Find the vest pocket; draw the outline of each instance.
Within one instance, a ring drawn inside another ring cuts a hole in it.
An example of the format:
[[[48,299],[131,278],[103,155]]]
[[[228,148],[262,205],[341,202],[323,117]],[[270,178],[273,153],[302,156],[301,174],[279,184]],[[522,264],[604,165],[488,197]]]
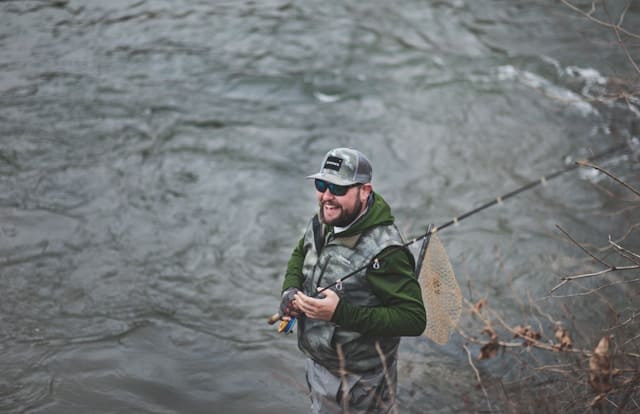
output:
[[[304,318],[303,328],[300,334],[299,341],[301,348],[314,357],[312,358],[320,361],[327,357],[331,358],[335,356],[335,350],[332,345],[333,336],[336,328],[333,323],[312,319]]]

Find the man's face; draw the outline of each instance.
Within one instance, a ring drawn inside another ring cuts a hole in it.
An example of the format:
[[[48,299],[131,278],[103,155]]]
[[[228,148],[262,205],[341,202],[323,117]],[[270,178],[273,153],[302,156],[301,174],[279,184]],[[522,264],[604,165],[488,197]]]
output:
[[[366,205],[366,201],[371,190],[371,184],[365,184],[354,186],[349,188],[345,195],[339,196],[333,195],[327,188],[323,193],[316,189],[316,193],[320,209],[319,216],[323,223],[340,227],[345,227],[354,221],[364,209]]]

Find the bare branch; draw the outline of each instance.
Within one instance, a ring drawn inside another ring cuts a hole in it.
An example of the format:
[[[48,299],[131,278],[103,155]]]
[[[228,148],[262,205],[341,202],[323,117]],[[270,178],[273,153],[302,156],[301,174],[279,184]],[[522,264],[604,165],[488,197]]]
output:
[[[469,364],[473,370],[476,376],[478,383],[482,390],[487,402],[488,407],[490,412],[494,412],[490,401],[489,396],[483,383],[479,372],[475,365],[474,365],[470,350],[469,349],[466,345],[467,344],[463,344],[463,348],[464,348],[467,354]]]
[[[626,6],[621,15],[618,24],[613,26],[613,30],[615,34],[617,42],[623,50],[628,60],[634,68],[636,72],[640,73],[640,69],[628,50],[620,35],[620,25],[629,6],[628,2]],[[605,1],[605,10],[607,10]],[[608,10],[607,13],[608,15]]]
[[[618,249],[619,254],[627,259],[631,262],[637,265],[640,265],[640,255],[639,255],[624,248],[619,245],[611,240],[611,238],[609,235],[609,242],[617,251]]]
[[[556,320],[549,314],[543,311],[537,303],[530,297],[529,296],[529,301],[532,307],[533,306],[539,314],[547,318],[547,320],[553,324],[553,325],[557,326],[563,324],[561,322]]]
[[[640,317],[640,313],[636,312],[635,311],[631,317],[630,317],[625,321],[615,326],[608,329],[609,331],[617,329],[619,329],[619,328],[632,323],[639,315]]]
[[[338,343],[336,349],[339,359],[339,370],[341,385],[343,389],[348,390],[348,383],[346,377],[348,373],[345,367],[345,363],[346,361],[342,347],[342,345]],[[342,405],[344,413],[348,413],[349,409],[349,399],[346,395],[342,400]]]
[[[549,365],[545,366],[535,367],[534,370],[541,371],[548,371],[567,375],[573,370],[570,368],[574,368],[574,364],[564,364],[560,365]]]
[[[551,295],[547,297],[557,299],[562,299],[581,296],[586,296],[591,295],[597,292],[606,288],[621,284],[632,284],[640,282],[640,278],[638,279],[628,280],[624,280],[613,282],[600,286],[596,288],[590,289],[584,292],[572,294],[562,295]]]
[[[582,244],[578,242],[566,231],[559,225],[555,226],[568,238],[578,247],[588,255],[603,265],[607,267],[612,267],[612,266],[600,258],[591,253],[590,251],[585,248]]]
[[[635,342],[639,337],[640,339],[640,335],[636,335],[636,336],[628,340],[623,343],[622,342],[622,346],[624,346],[632,342]]]
[[[564,285],[573,280],[593,277],[598,276],[615,271],[630,270],[640,269],[640,262],[636,261],[626,255],[632,254],[636,256],[640,259],[640,256],[635,255],[635,253],[631,253],[616,244],[609,238],[609,243],[616,248],[621,255],[634,263],[632,266],[616,266],[610,264],[593,254],[577,241],[566,231],[561,226],[557,225],[555,226],[577,246],[588,255],[607,268],[599,271],[568,276],[563,277],[561,282],[554,287],[549,292],[550,295]]]
[[[598,166],[587,161],[577,161],[576,163],[581,166],[591,167],[603,173],[622,185],[631,191],[635,194],[640,197],[640,191],[632,187],[628,184],[608,171]]]
[[[570,281],[580,279],[598,276],[608,273],[616,271],[629,270],[635,270],[640,269],[640,266],[623,266],[619,267],[611,267],[597,272],[568,276],[562,278],[562,282],[557,285],[550,290],[549,295]]]
[[[555,352],[559,351],[558,347],[548,343],[523,335],[507,324],[496,312],[492,312],[493,316],[498,320],[503,327],[505,329],[515,336],[525,340],[529,345],[539,349]],[[563,352],[568,352],[577,353],[585,355],[590,356],[592,352],[588,350],[573,348],[563,349]]]
[[[385,380],[387,383],[388,389],[390,396],[391,403],[393,408],[393,413],[398,414],[397,407],[395,403],[396,396],[395,396],[393,384],[390,377],[385,356],[380,345],[379,341],[375,341],[375,347],[383,365],[383,369]]]
[[[482,345],[486,344],[486,340],[481,340],[477,338],[471,336],[465,332],[458,328],[458,333],[466,340],[471,343],[478,345]],[[523,346],[522,342],[510,341],[498,341],[496,344],[501,348],[522,348]]]
[[[561,2],[574,11],[586,17],[590,20],[602,26],[610,28],[616,29],[628,36],[638,39],[640,39],[640,35],[629,31],[619,25],[615,25],[597,18],[593,17],[593,13],[595,10],[595,5],[596,4],[592,3],[592,7],[589,12],[585,12],[567,0],[561,0]]]

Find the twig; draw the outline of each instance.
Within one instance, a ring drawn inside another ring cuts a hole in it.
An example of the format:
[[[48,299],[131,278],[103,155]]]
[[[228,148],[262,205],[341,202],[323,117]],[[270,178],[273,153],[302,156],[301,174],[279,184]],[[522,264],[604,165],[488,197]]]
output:
[[[551,295],[547,297],[542,299],[550,298],[559,299],[569,298],[573,297],[586,296],[590,295],[600,290],[620,284],[631,284],[640,282],[640,278],[636,279],[624,280],[613,282],[600,286],[596,288],[590,289],[584,292],[572,294],[562,295]]]
[[[338,355],[339,361],[339,369],[341,384],[343,390],[342,399],[342,405],[344,414],[349,412],[349,389],[348,382],[346,378],[347,372],[345,365],[346,360],[343,352],[342,345],[338,343],[336,349]]]
[[[611,238],[609,235],[609,242],[620,254],[622,256],[626,258],[633,263],[637,265],[640,265],[640,255],[639,255],[624,248],[619,245],[611,240]]]
[[[622,342],[622,346],[624,346],[631,342],[635,341],[636,339],[640,338],[640,335],[636,335],[636,336],[628,340],[623,343]]]
[[[525,340],[528,345],[535,347],[539,349],[556,352],[560,350],[557,346],[551,345],[545,342],[523,335],[508,325],[496,312],[492,312],[493,316],[498,320],[503,327],[505,329],[515,336]],[[565,349],[562,351],[564,352],[578,353],[589,356],[593,353],[588,350],[573,348]]]
[[[629,53],[628,49],[622,40],[620,34],[620,28],[625,15],[629,7],[629,3],[628,1],[625,7],[620,16],[618,24],[613,26],[612,27],[619,45],[623,50],[628,60],[637,72],[640,73],[640,69],[633,58]],[[609,14],[606,2],[604,2],[604,8],[607,14]],[[608,19],[611,19],[610,15]]]
[[[615,242],[619,243],[626,240],[630,234],[632,234],[636,229],[640,227],[640,223],[635,223],[629,227],[627,231],[621,236],[617,238]],[[585,246],[589,246],[595,249],[600,253],[604,253],[612,249],[611,245],[601,247],[595,246],[589,243],[584,243]],[[631,206],[618,212],[622,214],[627,210],[639,208],[636,206]]]
[[[463,338],[469,342],[480,345],[486,344],[486,340],[481,340],[473,337],[469,335],[465,332],[459,329],[457,331]],[[515,342],[497,341],[496,344],[503,348],[522,348],[523,346],[522,342]]]
[[[574,239],[567,231],[563,229],[560,225],[556,224],[556,227],[568,238],[578,247],[588,255],[590,256],[603,265],[607,267],[614,267],[609,264],[600,258],[594,255],[581,244]]]
[[[632,270],[640,269],[640,266],[620,266],[618,267],[611,267],[597,272],[568,276],[563,277],[561,282],[550,290],[548,294],[551,294],[564,285],[569,282],[573,280],[598,276],[615,271]]]
[[[557,373],[566,374],[571,371],[571,368],[574,368],[574,364],[562,364],[560,365],[548,365],[544,366],[534,367],[534,370],[545,371],[555,372]],[[567,368],[568,369],[563,369],[563,368]]]
[[[476,376],[476,378],[482,390],[487,402],[488,407],[490,412],[493,412],[493,410],[489,397],[488,393],[485,388],[478,370],[474,365],[470,350],[469,349],[466,345],[467,344],[463,344],[463,348],[464,348],[467,354],[469,364],[473,370]]]
[[[561,351],[559,347],[535,339],[521,334],[512,328],[495,312],[491,311],[494,317],[499,321],[502,326],[514,336],[525,340],[528,345],[544,350],[556,352]],[[524,344],[521,342],[512,342],[496,341],[496,344],[500,346],[500,347],[523,348]],[[491,321],[486,317],[480,313],[471,305],[471,311],[477,315],[484,322],[485,326],[493,330]],[[459,334],[469,341],[479,344],[484,344],[487,342],[473,338],[466,334],[462,330],[458,329]],[[591,356],[591,351],[572,348],[567,349],[563,349],[562,352],[566,352],[581,353],[588,356]]]
[[[577,246],[588,255],[603,265],[608,268],[595,272],[563,277],[561,282],[554,287],[549,292],[550,295],[558,289],[573,280],[598,276],[615,271],[640,269],[640,263],[632,266],[619,266],[611,265],[602,259],[593,254],[581,244],[577,241],[566,231],[561,226],[557,225],[555,226]],[[616,245],[609,237],[609,241],[615,248]]]
[[[389,391],[392,409],[395,414],[398,414],[397,407],[395,400],[395,394],[393,385],[389,376],[389,374],[385,356],[378,341],[376,341],[375,346],[379,356],[382,362],[384,373],[385,378]]]
[[[640,313],[638,313],[634,312],[632,316],[627,319],[626,321],[619,323],[619,324],[608,329],[610,331],[624,326],[630,323],[638,316],[640,316]]]
[[[539,314],[547,318],[550,322],[556,326],[561,325],[563,324],[559,321],[556,321],[551,315],[543,311],[534,300],[530,297],[529,299],[530,305],[534,307]]]
[[[593,17],[592,14],[595,10],[595,8],[592,4],[592,9],[587,13],[582,10],[567,0],[561,0],[561,2],[571,9],[582,15],[586,17],[590,20],[600,25],[610,28],[617,28],[621,32],[628,36],[640,39],[640,34],[636,34],[625,29],[619,25],[615,25],[597,18]]]
[[[581,166],[590,167],[595,169],[603,173],[611,178],[635,194],[640,197],[640,191],[639,191],[628,184],[608,171],[597,165],[591,163],[587,161],[578,161],[575,163]]]

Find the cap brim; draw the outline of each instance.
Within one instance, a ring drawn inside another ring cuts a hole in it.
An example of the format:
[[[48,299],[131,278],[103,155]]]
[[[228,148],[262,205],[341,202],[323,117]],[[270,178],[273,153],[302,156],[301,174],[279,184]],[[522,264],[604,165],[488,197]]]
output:
[[[325,173],[321,172],[316,174],[305,177],[308,179],[319,179],[335,184],[343,186],[347,186],[349,185],[356,184],[356,182],[344,179],[335,175]]]

